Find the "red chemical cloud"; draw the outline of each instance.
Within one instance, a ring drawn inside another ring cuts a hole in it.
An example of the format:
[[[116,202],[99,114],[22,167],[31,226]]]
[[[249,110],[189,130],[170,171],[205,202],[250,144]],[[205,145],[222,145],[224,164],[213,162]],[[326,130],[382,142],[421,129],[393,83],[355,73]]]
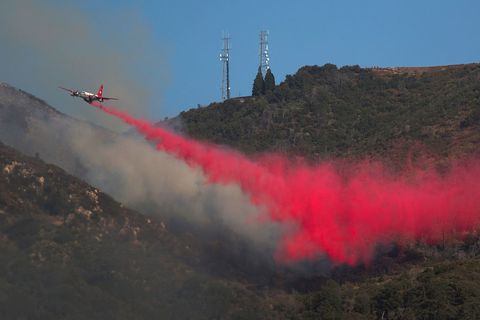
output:
[[[156,149],[170,153],[193,167],[201,168],[210,183],[237,184],[250,198],[251,202],[267,209],[269,220],[294,224],[295,228],[283,237],[280,251],[282,259],[295,260],[315,257],[325,253],[335,262],[354,265],[360,262],[368,263],[377,244],[388,244],[393,241],[403,243],[423,239],[434,243],[442,238],[444,234],[464,235],[475,230],[480,223],[480,164],[476,161],[463,166],[453,165],[447,173],[439,174],[432,170],[412,170],[403,174],[391,174],[378,163],[365,162],[353,165],[343,172],[332,163],[325,162],[314,166],[294,164],[279,156],[267,156],[255,161],[235,152],[222,149],[212,145],[191,140],[177,135],[146,121],[136,119],[125,113],[96,103],[92,105],[136,128],[147,139],[156,143]]]

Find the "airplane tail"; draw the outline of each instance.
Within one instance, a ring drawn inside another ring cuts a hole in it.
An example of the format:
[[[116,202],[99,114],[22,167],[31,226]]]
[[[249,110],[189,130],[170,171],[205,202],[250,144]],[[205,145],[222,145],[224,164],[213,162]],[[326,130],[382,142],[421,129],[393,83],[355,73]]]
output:
[[[97,97],[101,98],[103,95],[103,87],[104,87],[102,83],[99,88],[97,93]]]

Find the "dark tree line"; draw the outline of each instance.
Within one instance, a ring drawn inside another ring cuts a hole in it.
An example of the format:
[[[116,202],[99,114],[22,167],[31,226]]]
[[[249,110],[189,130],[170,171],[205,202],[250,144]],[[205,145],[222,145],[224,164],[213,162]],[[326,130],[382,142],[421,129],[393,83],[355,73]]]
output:
[[[273,91],[275,87],[275,79],[273,73],[272,74],[270,67],[266,72],[265,77],[263,77],[262,72],[260,67],[259,66],[256,76],[254,80],[252,91],[252,96],[259,96],[271,91]]]

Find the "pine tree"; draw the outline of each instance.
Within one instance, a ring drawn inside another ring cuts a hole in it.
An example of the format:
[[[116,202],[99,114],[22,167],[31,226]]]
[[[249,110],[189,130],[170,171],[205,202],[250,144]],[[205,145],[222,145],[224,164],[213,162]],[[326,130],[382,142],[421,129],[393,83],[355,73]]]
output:
[[[275,78],[269,67],[265,75],[264,86],[264,91],[265,93],[271,91],[273,91],[275,88]]]
[[[265,85],[261,70],[261,69],[259,66],[257,74],[254,81],[252,91],[252,96],[258,96],[262,95],[265,91]]]

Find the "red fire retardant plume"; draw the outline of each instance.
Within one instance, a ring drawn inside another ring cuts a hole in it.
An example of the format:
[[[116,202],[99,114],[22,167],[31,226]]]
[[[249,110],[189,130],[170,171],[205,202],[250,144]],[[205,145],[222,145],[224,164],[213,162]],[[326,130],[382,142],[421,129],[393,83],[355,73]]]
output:
[[[266,208],[270,220],[292,224],[296,227],[285,234],[281,244],[281,257],[288,260],[296,260],[315,257],[326,253],[334,262],[351,264],[368,263],[377,244],[405,243],[421,239],[433,242],[440,241],[445,234],[461,236],[476,230],[480,221],[480,163],[476,162],[461,166],[452,166],[447,173],[439,174],[432,170],[414,170],[401,174],[389,174],[381,165],[367,162],[354,165],[343,171],[331,163],[321,163],[315,166],[293,164],[279,156],[270,156],[254,161],[238,153],[181,137],[146,121],[135,119],[127,114],[94,102],[92,105],[136,128],[147,139],[156,143],[156,149],[170,153],[193,167],[201,168],[210,183],[237,184],[249,196],[253,204]]]

